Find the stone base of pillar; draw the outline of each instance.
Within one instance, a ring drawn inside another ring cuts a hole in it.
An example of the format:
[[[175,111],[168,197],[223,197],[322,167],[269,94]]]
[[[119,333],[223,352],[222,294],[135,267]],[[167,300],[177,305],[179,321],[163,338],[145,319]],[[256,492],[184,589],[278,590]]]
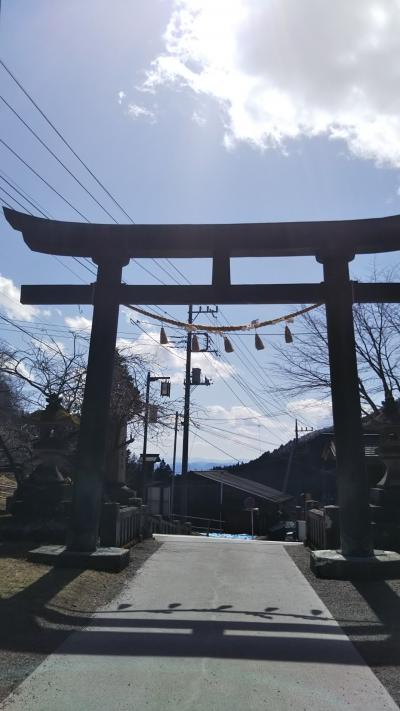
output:
[[[27,556],[29,561],[57,567],[75,568],[82,569],[92,569],[110,572],[120,572],[129,565],[130,553],[128,549],[113,547],[99,547],[96,551],[92,552],[68,551],[65,546],[55,545],[45,545],[30,551]]]
[[[358,579],[388,579],[400,577],[400,554],[392,551],[375,550],[374,555],[365,557],[347,556],[343,556],[341,552],[337,550],[315,550],[310,552],[310,569],[317,577],[321,578],[347,580]]]

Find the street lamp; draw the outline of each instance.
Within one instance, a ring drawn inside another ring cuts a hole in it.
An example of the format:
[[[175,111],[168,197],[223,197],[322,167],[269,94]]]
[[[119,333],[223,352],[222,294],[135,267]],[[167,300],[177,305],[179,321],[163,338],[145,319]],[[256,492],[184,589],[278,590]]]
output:
[[[160,395],[170,397],[170,390],[171,386],[169,376],[152,376],[150,370],[147,375],[146,388],[145,410],[144,423],[144,436],[143,441],[142,464],[142,485],[143,493],[145,496],[146,488],[145,484],[146,470],[147,441],[148,435],[149,412],[150,408],[149,405],[150,385],[152,382],[161,381]]]

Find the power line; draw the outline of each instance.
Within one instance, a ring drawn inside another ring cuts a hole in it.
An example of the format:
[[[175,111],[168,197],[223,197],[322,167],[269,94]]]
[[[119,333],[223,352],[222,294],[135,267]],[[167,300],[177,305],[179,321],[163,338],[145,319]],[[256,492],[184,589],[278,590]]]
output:
[[[274,447],[274,443],[267,441],[261,440],[258,438],[251,435],[238,433],[236,434],[230,430],[212,425],[204,425],[200,424],[199,426],[201,427],[205,427],[222,432],[232,434],[232,436],[236,436],[248,439],[259,442],[261,444],[273,445]]]
[[[264,408],[259,398],[255,394],[248,384],[243,384],[238,376],[234,376],[234,378],[241,388],[242,387],[247,393],[249,389],[252,394],[252,398],[258,407]],[[78,263],[89,271],[91,274],[95,275],[95,272],[84,264],[80,263],[79,259],[75,258]],[[154,338],[138,325],[141,330],[149,337],[156,342]],[[274,414],[268,413],[272,416]],[[230,388],[233,393],[234,391]],[[235,394],[236,398],[238,396]],[[242,400],[242,404],[244,404]],[[179,357],[181,356],[176,356]]]
[[[111,199],[114,203],[125,215],[132,223],[133,221],[129,215],[114,197],[80,157],[76,152],[71,145],[51,121],[45,113],[8,67],[3,60],[0,59],[0,63],[27,98],[57,135],[64,144],[71,152],[79,162],[87,171],[95,181]]]
[[[224,454],[230,458],[228,459],[233,459],[240,464],[240,460],[216,445],[211,443],[207,439],[203,437],[196,431],[194,433],[192,430],[192,434],[197,434],[197,437],[204,441],[207,444],[213,448],[218,450]]]
[[[0,58],[0,63],[9,75],[28,99],[41,115],[47,123],[80,163],[106,194],[110,197],[113,202],[124,214],[132,224],[136,224],[133,219],[121,205],[106,187],[96,176],[69,143],[28,92],[7,66]],[[104,206],[100,203],[63,162],[36,133],[32,128],[4,98],[0,97],[9,108],[46,149],[95,201],[108,216],[110,216],[114,223],[119,224],[119,223]],[[152,258],[152,262],[168,275],[175,283],[180,284],[168,270],[157,262],[157,260]],[[78,213],[88,222],[90,221],[80,213]],[[172,266],[172,262],[167,260]],[[174,267],[175,271],[180,271]]]
[[[2,144],[26,167],[40,180],[53,192],[59,197],[72,209],[81,217],[86,221],[84,222],[89,222],[89,219],[81,212],[60,193],[44,178],[26,161],[12,148],[2,139],[0,137],[0,143]]]
[[[39,208],[27,197],[23,193],[19,188],[14,185],[5,177],[0,172],[0,179],[4,182],[16,192],[21,197],[27,202],[31,205],[31,207],[41,213],[43,217],[47,217],[48,215]],[[24,206],[23,209],[27,209]]]
[[[32,339],[37,341],[42,344],[43,344],[43,340],[42,340],[36,336],[20,326],[16,324],[11,320],[5,317],[4,315],[0,314],[0,319],[4,321],[23,333]],[[47,347],[51,350],[58,354],[58,350],[52,347],[48,344],[46,344],[46,348]]]
[[[27,129],[48,152],[65,170],[76,182],[112,220],[115,224],[117,221],[113,216],[85,186],[76,176],[54,152],[40,137],[34,130],[12,106],[4,97],[0,95],[0,99]]]
[[[160,347],[164,348],[171,356],[171,350],[167,347],[162,344],[161,344],[153,337],[143,328],[137,324],[136,324],[145,335],[147,336]],[[184,361],[185,361],[185,358],[176,353],[173,353],[174,357],[176,357]]]
[[[204,426],[200,426],[200,430],[220,439],[228,440],[242,447],[255,451],[259,453],[264,453],[265,449],[260,444],[257,448],[254,444],[249,444],[248,442],[244,442],[236,438],[232,434],[230,437],[225,435],[224,436],[216,434],[210,429]]]
[[[8,203],[8,201],[4,198],[2,198],[3,204],[7,207],[11,209],[14,209],[10,203]]]
[[[276,413],[269,411],[265,406],[261,400],[247,382],[237,374],[232,374],[232,376],[235,381],[239,386],[253,402],[254,404],[264,412],[265,416],[276,417]],[[283,426],[289,430],[289,426],[285,425]],[[227,387],[230,387],[227,382]],[[242,404],[244,404],[241,399]]]
[[[11,199],[20,207],[24,210],[27,210],[26,206],[19,202],[19,200],[14,197],[2,186],[0,186],[0,188],[5,195],[6,195]]]
[[[104,185],[89,168],[47,116],[1,59],[0,61],[3,67],[46,121],[77,159],[85,168],[97,183],[130,220],[134,225],[134,222],[130,215],[126,212]],[[3,101],[8,107],[35,137],[51,154],[62,166],[113,220],[116,224],[118,222],[90,192],[36,133],[31,127],[2,96]],[[89,223],[88,219],[46,181],[25,161],[11,148],[3,140],[2,143],[38,177],[82,217]],[[186,277],[168,258],[167,261],[177,274],[181,276],[187,283],[191,283]],[[158,264],[156,259],[151,260],[176,283],[180,283],[162,265]],[[142,269],[152,276],[158,281],[163,284],[165,283],[147,269],[143,265],[139,264]],[[260,398],[251,390],[259,406],[260,406]],[[94,271],[85,266],[93,275]],[[244,386],[239,383],[242,388]],[[291,418],[293,416],[288,413]]]
[[[0,190],[7,194],[10,198],[26,212],[32,216],[35,216],[30,209],[20,203],[16,198],[8,193],[4,188],[5,187],[0,186]],[[92,269],[91,269],[86,265],[81,263],[79,259],[73,256],[72,259],[78,263],[81,266],[87,269],[92,275],[97,276],[96,272]],[[67,269],[72,272],[76,276],[83,281],[80,276],[76,274],[73,270],[62,262],[59,258],[54,255],[50,255],[54,259],[61,264]],[[11,188],[18,193],[20,193],[16,186],[11,184],[9,181],[6,181]],[[33,205],[34,209],[42,213],[45,217],[48,216],[37,207]],[[8,203],[6,204],[11,208],[9,209],[13,209]],[[90,260],[86,259],[86,261],[90,264]],[[0,179],[4,179],[0,174]]]
[[[4,179],[8,179],[14,188],[18,188],[21,193],[26,197],[30,199],[34,204],[36,209],[40,208],[45,214],[45,215],[51,219],[53,219],[53,215],[47,210],[31,195],[19,185],[16,181],[3,171],[0,172],[0,173]]]
[[[250,350],[245,342],[241,343],[237,343],[237,350],[244,355],[242,356],[247,359],[244,364],[247,370],[249,370],[254,373],[254,366],[249,364],[249,358],[255,362],[257,370],[255,376],[259,383],[266,387],[275,387],[273,382],[269,376],[267,381],[267,374],[261,374],[258,369],[258,363],[255,358],[254,354]],[[269,393],[271,399],[280,407],[284,406],[287,414],[291,419],[295,419],[291,413],[287,411],[286,403],[282,397],[277,396],[273,391]],[[221,315],[229,325],[230,323],[223,311],[220,310]],[[243,363],[242,357],[237,353],[239,359]],[[258,376],[261,375],[261,381]]]
[[[234,390],[224,376],[222,372],[220,372],[220,374],[221,378],[225,385],[231,392],[234,396],[248,411],[251,415],[251,410]],[[275,436],[273,432],[265,425],[264,424],[265,429],[270,432],[271,436]],[[205,354],[206,358],[209,360],[208,356],[209,355]],[[247,395],[247,390],[246,393]]]

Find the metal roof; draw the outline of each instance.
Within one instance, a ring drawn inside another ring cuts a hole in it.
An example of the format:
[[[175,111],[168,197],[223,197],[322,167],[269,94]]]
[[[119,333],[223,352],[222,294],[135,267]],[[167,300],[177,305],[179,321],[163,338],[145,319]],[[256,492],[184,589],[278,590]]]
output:
[[[196,471],[190,472],[218,483],[227,485],[257,497],[264,499],[273,503],[283,503],[293,499],[293,496],[284,493],[266,485],[238,476],[222,470],[213,470],[209,471]]]

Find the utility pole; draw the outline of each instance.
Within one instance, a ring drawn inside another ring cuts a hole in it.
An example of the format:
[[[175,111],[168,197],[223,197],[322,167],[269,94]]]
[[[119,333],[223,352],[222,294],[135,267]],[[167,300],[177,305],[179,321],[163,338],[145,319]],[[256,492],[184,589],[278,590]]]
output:
[[[144,424],[143,444],[142,461],[142,475],[143,497],[145,494],[145,487],[146,465],[147,446],[148,430],[149,408],[149,397],[150,391],[151,375],[150,370],[147,374],[145,403]]]
[[[284,481],[282,489],[284,493],[286,493],[289,479],[291,472],[294,457],[298,443],[299,437],[299,432],[304,433],[313,431],[313,428],[306,428],[308,427],[300,428],[298,426],[298,421],[296,417],[295,422],[295,438],[292,445],[289,455]]]
[[[188,512],[188,478],[187,480],[188,466],[189,434],[190,422],[190,389],[192,384],[191,373],[192,334],[192,333],[189,329],[187,334],[186,347],[185,389],[184,394],[183,429],[182,458],[181,475],[182,475],[181,498],[181,512],[184,517]],[[189,305],[188,318],[188,323],[192,325],[194,316],[204,313],[213,315],[218,312],[218,306],[211,310],[208,305],[204,311],[201,306],[193,313],[193,305]],[[196,382],[195,385],[210,385],[211,381],[206,378],[204,382]],[[199,352],[210,352],[209,345],[209,340],[207,339],[206,347]]]
[[[175,414],[174,436],[173,459],[172,471],[171,486],[171,494],[170,511],[170,515],[173,516],[174,504],[174,493],[175,483],[176,461],[177,435],[178,429],[178,422],[179,414],[177,410]]]
[[[190,329],[187,334],[186,349],[186,360],[184,392],[183,434],[181,476],[182,474],[181,501],[181,511],[184,517],[187,515],[188,501],[188,484],[187,480],[188,462],[189,433],[190,415],[190,398],[191,376],[191,362],[192,334]],[[188,321],[189,325],[193,323],[193,306],[189,304]]]

